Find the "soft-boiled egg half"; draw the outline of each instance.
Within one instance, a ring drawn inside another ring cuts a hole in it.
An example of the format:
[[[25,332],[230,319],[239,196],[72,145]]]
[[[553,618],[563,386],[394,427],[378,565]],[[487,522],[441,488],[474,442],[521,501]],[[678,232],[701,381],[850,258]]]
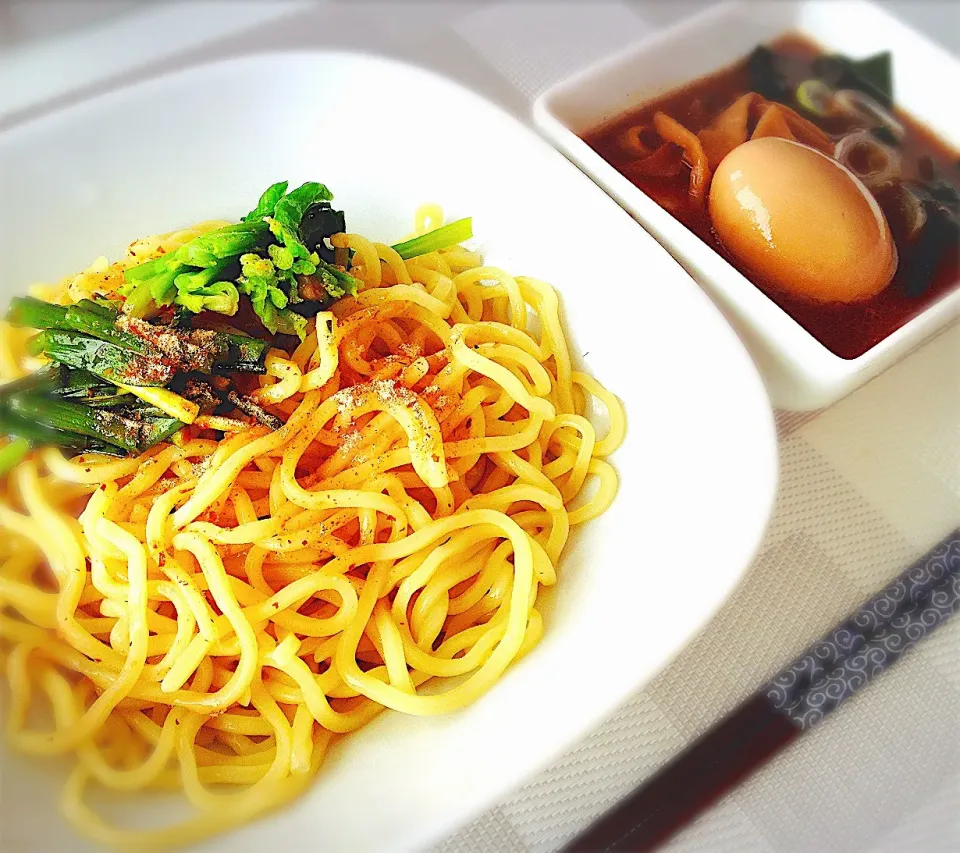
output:
[[[748,273],[796,297],[821,302],[855,302],[874,296],[889,284],[897,266],[897,255],[888,224],[878,204],[863,183],[840,163],[810,147],[785,139],[769,137],[750,140],[733,149],[718,165],[709,192],[709,210],[715,232],[727,250]]]

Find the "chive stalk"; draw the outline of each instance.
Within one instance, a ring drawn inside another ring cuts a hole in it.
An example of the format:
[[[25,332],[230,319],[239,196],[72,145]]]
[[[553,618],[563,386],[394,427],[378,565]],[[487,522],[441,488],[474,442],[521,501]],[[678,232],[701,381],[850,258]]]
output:
[[[139,452],[161,441],[184,425],[173,418],[138,419],[106,410],[96,410],[79,403],[25,394],[13,396],[9,401],[10,411],[13,416],[29,422],[34,422],[65,433],[72,433],[115,445],[131,452]]]
[[[0,431],[12,439],[23,439],[33,446],[52,446],[78,452],[98,452],[113,455],[123,455],[125,451],[119,446],[76,433],[60,430],[15,416],[11,412],[0,409]]]
[[[116,316],[108,309],[88,300],[75,305],[65,306],[56,305],[29,297],[18,297],[11,300],[7,321],[14,325],[42,330],[75,331],[92,336],[138,353],[146,352],[146,344],[135,336],[118,329],[115,324]]]
[[[472,227],[472,218],[467,217],[448,224],[427,233],[401,243],[395,244],[392,248],[405,260],[459,244],[473,236]]]
[[[43,354],[55,361],[73,368],[88,371],[115,385],[165,386],[174,375],[174,369],[168,365],[101,340],[82,334],[57,330],[46,330],[28,341],[28,350],[35,355]]]

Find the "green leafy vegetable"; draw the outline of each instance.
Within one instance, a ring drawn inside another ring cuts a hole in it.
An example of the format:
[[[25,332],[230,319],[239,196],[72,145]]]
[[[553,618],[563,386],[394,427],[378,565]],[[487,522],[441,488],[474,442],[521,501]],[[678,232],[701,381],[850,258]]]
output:
[[[305,320],[287,309],[288,304],[304,302],[299,293],[298,276],[313,276],[317,271],[321,256],[305,243],[299,228],[307,211],[321,209],[335,217],[326,216],[325,221],[343,224],[343,213],[326,209],[334,196],[326,186],[317,182],[308,182],[287,193],[288,182],[273,183],[261,196],[256,207],[238,223],[201,234],[171,253],[127,269],[121,293],[125,298],[124,313],[138,318],[154,316],[160,308],[170,306],[194,314],[206,311],[232,316],[238,311],[241,297],[248,296],[252,308],[266,329],[305,336]],[[319,279],[329,290],[330,299],[355,291],[352,277],[341,271],[339,275],[327,272]]]
[[[274,266],[279,271],[286,271],[292,268],[294,261],[294,256],[292,251],[284,245],[272,245],[268,247],[268,255]]]
[[[12,299],[7,321],[15,325],[48,331],[79,332],[79,339],[94,338],[144,357],[137,365],[163,361],[177,370],[208,372],[214,365],[220,370],[263,373],[265,355],[270,343],[246,335],[177,328],[172,325],[154,325],[129,317],[121,317],[113,307],[85,300],[71,306],[61,306],[26,297]],[[191,290],[190,298],[214,303],[219,297],[237,302],[239,295],[234,284],[222,281],[201,287],[208,270],[200,270],[181,285]],[[55,336],[40,336],[31,343],[37,354],[44,353],[46,345],[60,346],[66,339]],[[56,384],[45,369],[33,374],[32,383],[47,376],[47,385],[53,388]],[[129,356],[111,349],[117,363],[129,363]],[[84,342],[86,348],[95,348],[93,342]],[[74,377],[83,374],[74,370]],[[96,379],[100,385],[106,380]]]
[[[258,221],[267,216],[272,216],[274,212],[278,201],[285,195],[288,185],[288,181],[282,181],[271,185],[261,196],[257,206],[249,213],[243,217],[243,221]]]
[[[120,291],[126,298],[124,312],[136,317],[149,316],[153,306],[181,305],[193,313],[208,310],[229,315],[236,313],[239,297],[234,288],[212,287],[217,282],[230,280],[229,272],[238,256],[264,244],[269,238],[269,228],[264,222],[243,222],[199,235],[173,252],[125,270],[125,284]]]
[[[171,305],[175,295],[175,288],[173,281],[177,275],[176,270],[164,273],[154,279],[123,287],[120,292],[126,297],[123,307],[123,312],[131,316],[141,318],[156,315],[158,307]]]
[[[41,330],[49,328],[66,328],[67,307],[49,303],[29,297],[16,297],[11,300],[7,316],[7,321],[14,325]]]
[[[80,394],[88,394],[106,391],[113,394],[117,394],[117,388],[89,371],[72,369],[63,364],[51,364],[37,372],[49,371],[56,376],[56,392],[61,395]]]
[[[19,379],[0,386],[0,405],[3,399],[14,393],[30,392],[35,393],[48,393],[62,387],[65,382],[65,375],[71,372],[59,365],[44,365],[38,370]],[[94,377],[97,382],[102,381]]]
[[[241,370],[245,372],[261,373],[265,372],[264,362],[270,342],[242,335],[232,334],[225,334],[228,350],[226,360],[218,361],[215,366],[225,369]]]
[[[98,297],[91,299],[83,299],[76,303],[76,307],[99,315],[100,316],[112,319],[116,319],[119,311],[120,305],[114,300]]]
[[[306,319],[286,309],[289,303],[289,296],[279,287],[280,273],[272,260],[249,254],[241,258],[241,274],[236,283],[240,292],[248,296],[255,312],[265,327],[272,333],[295,334],[302,340],[306,335]]]
[[[216,266],[220,261],[238,256],[255,248],[260,240],[266,236],[266,226],[260,222],[244,222],[227,226],[199,235],[182,246],[169,256],[172,262],[203,268]]]
[[[124,271],[124,277],[127,289],[131,284],[150,280],[150,279],[167,271],[171,268],[171,255],[166,254],[129,268]]]
[[[174,280],[176,293],[175,301],[194,314],[207,310],[230,316],[236,314],[239,304],[239,292],[232,282],[219,279],[230,264],[231,260],[220,260],[217,264],[195,272],[178,274]]]
[[[280,334],[295,335],[302,341],[306,338],[306,332],[307,318],[288,309],[277,311],[276,320],[276,329]]]
[[[427,233],[404,242],[394,245],[393,249],[405,260],[459,244],[473,236],[472,227],[472,218],[467,217],[453,222]]]
[[[306,210],[313,204],[324,201],[332,201],[333,195],[325,185],[315,182],[307,182],[291,192],[278,201],[274,211],[272,217],[295,232],[299,227]]]
[[[267,221],[271,231],[277,239],[277,245],[268,247],[268,253],[278,269],[291,273],[310,274],[315,270],[319,257],[316,252],[311,252],[308,248],[299,238],[295,229],[291,228],[278,219],[268,218]],[[293,269],[297,261],[302,262],[299,269]]]
[[[143,410],[149,408],[145,403],[126,391],[122,391],[116,386],[109,384],[100,384],[84,389],[72,389],[66,388],[58,389],[53,392],[54,396],[61,399],[80,403],[91,408],[104,409],[134,409]]]
[[[323,283],[329,295],[334,299],[347,295],[352,296],[356,295],[359,287],[359,281],[355,278],[338,267],[320,259],[318,263],[316,273]]]
[[[241,257],[241,274],[237,280],[239,291],[249,297],[254,310],[269,331],[276,334],[275,309],[286,307],[287,298],[278,285],[277,269],[273,261],[254,254],[248,254]]]
[[[121,347],[141,354],[145,353],[147,348],[144,342],[133,335],[118,329],[116,325],[116,316],[91,311],[80,304],[68,306],[64,329],[68,331],[75,331],[88,334]]]
[[[14,465],[22,458],[22,446],[57,446],[76,451],[93,451],[121,454],[125,451],[141,451],[169,436],[184,424],[151,405],[84,370],[74,370],[62,364],[47,366],[24,378],[0,387],[0,431],[13,440],[0,451],[0,474],[7,472],[6,463]]]
[[[265,372],[264,362],[269,342],[237,334],[151,323],[119,313],[115,304],[85,300],[65,307],[30,298],[15,298],[7,316],[12,324],[41,330],[27,343],[28,352],[50,358],[52,363],[23,378],[0,387],[0,433],[10,440],[0,448],[0,476],[17,463],[31,446],[47,445],[78,452],[91,451],[114,454],[143,450],[169,437],[191,419],[200,403],[180,396],[201,385],[213,389],[214,385],[195,378],[197,374],[230,371]],[[239,295],[235,283],[214,280],[233,261],[221,260],[216,265],[179,274],[173,284],[196,307],[213,304],[220,298],[232,300],[234,312]],[[281,310],[276,326],[302,333],[305,319],[289,319]],[[224,401],[214,390],[205,410],[212,410]],[[271,306],[287,297],[280,291],[267,297]],[[132,283],[135,291],[150,288],[150,279]],[[176,380],[177,390],[166,387]],[[170,269],[182,268],[174,262]]]
[[[13,324],[38,330],[26,349],[53,362],[26,378],[0,387],[0,433],[10,440],[0,448],[0,475],[11,470],[33,446],[50,445],[70,450],[118,454],[145,449],[169,437],[200,412],[233,405],[276,429],[279,422],[236,391],[222,374],[228,372],[264,373],[269,340],[193,327],[192,315],[211,312],[229,317],[237,313],[244,298],[268,332],[305,337],[308,317],[334,300],[358,293],[360,282],[348,272],[351,252],[329,246],[328,238],[345,230],[344,213],[331,208],[332,194],[324,184],[308,181],[290,192],[286,181],[271,185],[241,222],[200,234],[175,250],[127,269],[119,293],[62,307],[33,299],[14,299],[8,317]],[[444,248],[472,237],[471,220],[464,219],[395,247],[405,259]],[[206,317],[196,325],[211,326]]]

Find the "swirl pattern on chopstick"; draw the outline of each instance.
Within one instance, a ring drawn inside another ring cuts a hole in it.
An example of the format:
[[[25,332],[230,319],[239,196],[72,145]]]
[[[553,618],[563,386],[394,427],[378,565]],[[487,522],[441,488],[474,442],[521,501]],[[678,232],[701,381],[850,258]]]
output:
[[[884,671],[960,608],[960,532],[959,528],[835,629],[828,637],[812,646],[764,687],[763,691],[776,709],[786,713],[794,724],[805,730],[815,725],[877,675]]]

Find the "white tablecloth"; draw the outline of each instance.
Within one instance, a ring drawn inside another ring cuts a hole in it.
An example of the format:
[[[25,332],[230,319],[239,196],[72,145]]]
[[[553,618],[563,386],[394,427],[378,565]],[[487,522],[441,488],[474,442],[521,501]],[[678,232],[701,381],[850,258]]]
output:
[[[960,326],[955,325],[892,369],[829,410],[815,415],[780,414],[781,484],[777,508],[759,556],[734,594],[703,632],[658,677],[589,737],[530,782],[432,852],[553,851],[690,742],[807,645],[960,522]],[[210,58],[285,47],[339,46],[384,53],[440,70],[527,119],[532,98],[560,76],[707,5],[681,2],[377,2],[162,4],[145,11],[132,3],[42,3],[0,8],[0,127],[118,84]],[[960,851],[960,619],[956,619],[678,836],[667,850],[721,853],[884,853]],[[955,52],[960,52],[960,14],[953,2],[904,2],[887,4]],[[166,41],[158,34],[179,16],[194,19],[178,40]],[[130,50],[103,49],[130,32],[146,33]]]

